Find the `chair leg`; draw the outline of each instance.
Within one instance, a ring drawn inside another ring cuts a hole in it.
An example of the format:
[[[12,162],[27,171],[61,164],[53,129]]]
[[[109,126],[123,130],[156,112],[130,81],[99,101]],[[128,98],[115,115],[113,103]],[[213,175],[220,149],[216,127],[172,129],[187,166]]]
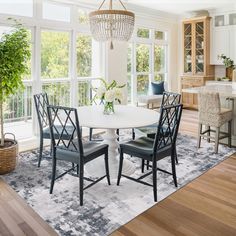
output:
[[[80,196],[80,206],[84,205],[83,204],[83,193],[84,189],[83,189],[84,173],[84,164],[82,163],[80,163],[79,168],[79,183],[80,185],[79,190],[80,194],[79,192]]]
[[[232,133],[232,120],[228,122],[228,136],[229,134],[228,141],[228,145],[231,149],[231,145]]]
[[[118,130],[117,128],[116,133],[118,136],[117,141],[119,141],[119,128]]]
[[[89,131],[89,141],[92,141],[93,129],[94,128],[90,128]]]
[[[132,138],[134,141],[135,137],[135,131],[136,130],[132,129]]]
[[[123,152],[121,148],[120,153],[120,160],[118,173],[117,184],[118,186],[120,183],[121,176],[122,172],[123,162],[124,157],[123,156]]]
[[[198,140],[197,147],[200,148],[201,142],[201,138],[202,128],[202,124],[199,124],[198,131]]]
[[[52,194],[55,181],[56,171],[56,164],[57,162],[55,156],[53,156],[52,171],[51,183],[50,190],[50,194]],[[53,155],[55,155],[54,153]]]
[[[141,172],[144,173],[145,160],[143,159],[142,158],[141,165]]]
[[[147,161],[146,166],[147,166],[147,170],[149,170],[149,161]]]
[[[172,173],[175,186],[175,187],[179,186],[177,184],[176,169],[175,164],[176,159],[175,155],[175,151],[173,150],[171,155],[171,159]]]
[[[176,144],[175,143],[174,151],[175,161],[177,165],[178,163],[178,157],[176,148]]]
[[[207,130],[209,130],[207,133],[208,136],[210,136],[210,126],[206,126]],[[207,142],[210,143],[210,138],[207,138]]]
[[[218,153],[218,149],[219,139],[220,128],[218,127],[216,128],[215,139],[215,148],[214,149],[215,153]]]
[[[54,155],[53,154],[53,144],[51,140],[50,149],[50,156]]]
[[[105,154],[105,166],[106,174],[108,185],[111,185],[110,182],[109,168],[108,157],[108,149]]]
[[[156,165],[156,161],[153,161],[152,165],[152,169],[153,183],[153,187],[154,201],[157,202],[157,174]]]
[[[79,174],[79,165],[77,163],[76,167],[77,177]]]
[[[39,154],[38,167],[40,167],[41,163],[43,148],[43,138],[41,134],[40,137],[40,141]]]

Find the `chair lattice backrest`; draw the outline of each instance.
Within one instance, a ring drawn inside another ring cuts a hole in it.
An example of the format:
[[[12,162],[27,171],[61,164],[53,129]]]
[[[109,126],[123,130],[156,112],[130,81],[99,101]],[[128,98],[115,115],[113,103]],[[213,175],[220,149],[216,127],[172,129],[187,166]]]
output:
[[[157,153],[159,149],[160,150],[164,148],[172,147],[173,148],[175,144],[178,132],[182,111],[182,104],[177,104],[179,105],[171,105],[163,107],[161,107],[160,111],[160,115],[158,127],[157,132],[155,138],[153,149],[154,153]]]
[[[83,149],[81,133],[79,125],[79,121],[77,111],[77,109],[58,106],[52,106],[52,105],[47,107],[48,112],[49,116],[49,120],[50,132],[52,140],[53,147],[57,147],[62,149],[66,149],[72,151],[78,152],[83,155]],[[57,139],[54,138],[57,137]]]
[[[176,105],[180,104],[181,100],[181,94],[170,92],[163,92],[162,103],[161,102],[162,106],[174,105]]]
[[[42,93],[34,95],[34,101],[36,109],[39,125],[41,131],[46,127],[49,125],[48,119],[47,106],[49,105],[49,101],[48,98],[47,93]]]

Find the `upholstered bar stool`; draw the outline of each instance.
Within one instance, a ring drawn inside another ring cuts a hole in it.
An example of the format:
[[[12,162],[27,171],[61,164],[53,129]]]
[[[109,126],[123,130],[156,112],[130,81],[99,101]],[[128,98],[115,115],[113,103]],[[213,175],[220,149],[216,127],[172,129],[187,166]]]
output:
[[[219,93],[205,92],[200,92],[198,97],[199,99],[199,120],[198,143],[198,148],[200,148],[201,140],[202,137],[206,137],[209,143],[212,138],[215,142],[215,153],[218,153],[218,148],[219,140],[228,137],[228,144],[231,148],[231,125],[233,116],[232,114],[232,110],[230,109],[221,108]],[[228,133],[224,132],[220,132],[220,127],[228,122]],[[211,132],[215,132],[215,136],[211,136]],[[203,125],[205,126],[205,130],[203,132]],[[214,127],[214,130],[210,129]]]

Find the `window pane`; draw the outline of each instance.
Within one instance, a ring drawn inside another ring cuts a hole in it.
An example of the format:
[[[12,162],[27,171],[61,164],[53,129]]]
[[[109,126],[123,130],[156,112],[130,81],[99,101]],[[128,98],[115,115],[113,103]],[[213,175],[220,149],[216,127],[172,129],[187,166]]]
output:
[[[159,46],[155,45],[154,50],[154,71],[157,72],[161,71],[165,71],[165,55],[166,49],[165,51],[166,47],[164,46]]]
[[[61,83],[59,82],[57,83],[43,84],[43,86],[42,90],[48,94],[49,102],[50,104],[55,105],[66,106],[70,106],[70,84],[66,82],[67,83]]]
[[[148,94],[149,82],[149,76],[147,75],[138,75],[137,78],[137,94],[140,95]]]
[[[89,22],[88,11],[82,9],[78,9],[79,21],[80,24],[89,24]]]
[[[41,77],[44,78],[66,78],[68,77],[69,65],[69,33],[65,32],[41,31]]]
[[[91,94],[92,96],[91,92],[91,88],[92,89],[89,81],[78,81],[78,106],[81,106],[90,105],[92,99]]]
[[[158,82],[165,81],[165,74],[156,74],[154,78],[154,81]]]
[[[155,39],[160,40],[165,40],[166,39],[165,34],[165,32],[159,31],[155,31]]]
[[[138,29],[137,34],[138,37],[143,38],[149,38],[150,36],[150,30],[148,29]]]
[[[136,48],[136,71],[139,72],[149,72],[149,62],[150,50],[150,46],[148,45],[142,44],[138,44]]]
[[[91,76],[92,68],[92,40],[91,36],[90,36],[79,34],[77,37],[77,75],[80,77],[87,77]]]
[[[43,18],[46,19],[60,21],[70,22],[70,8],[66,6],[56,4],[45,2],[43,4]]]
[[[131,73],[131,66],[132,52],[132,46],[131,43],[128,47],[127,63],[127,72],[130,73]]]
[[[128,98],[127,99],[129,104],[131,101],[131,74],[128,74],[127,79],[127,94]]]
[[[33,15],[33,0],[0,0],[0,12],[6,14],[15,15],[32,17]]]

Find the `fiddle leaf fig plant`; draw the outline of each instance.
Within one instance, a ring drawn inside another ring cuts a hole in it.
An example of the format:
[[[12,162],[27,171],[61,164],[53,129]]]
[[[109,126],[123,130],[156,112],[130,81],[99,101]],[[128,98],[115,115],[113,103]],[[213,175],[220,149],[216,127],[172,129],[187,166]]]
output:
[[[24,87],[22,80],[23,75],[28,71],[27,61],[29,60],[31,54],[30,49],[30,42],[29,42],[27,29],[23,27],[19,22],[14,21],[14,24],[10,32],[3,33],[0,37],[0,131],[1,129],[0,136],[1,141],[0,144],[0,148],[5,146],[4,145],[4,102],[12,95],[13,95],[21,89],[25,88]]]

